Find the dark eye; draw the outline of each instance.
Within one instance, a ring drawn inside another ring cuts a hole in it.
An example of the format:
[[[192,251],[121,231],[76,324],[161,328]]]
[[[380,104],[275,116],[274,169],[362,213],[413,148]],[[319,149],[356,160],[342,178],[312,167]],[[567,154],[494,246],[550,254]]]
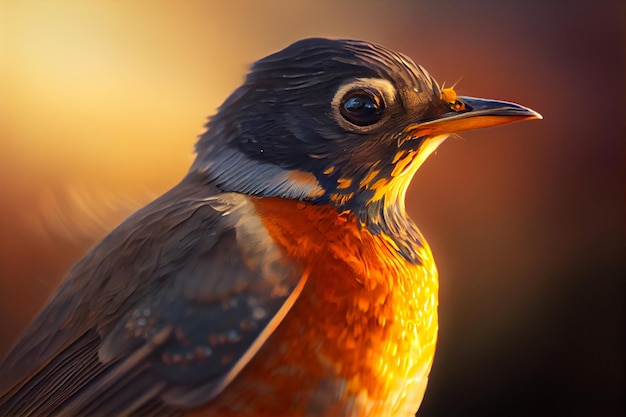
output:
[[[367,126],[378,122],[382,116],[384,108],[384,103],[378,92],[368,89],[357,89],[348,92],[341,101],[340,108],[340,112],[343,117],[350,122],[358,126]]]

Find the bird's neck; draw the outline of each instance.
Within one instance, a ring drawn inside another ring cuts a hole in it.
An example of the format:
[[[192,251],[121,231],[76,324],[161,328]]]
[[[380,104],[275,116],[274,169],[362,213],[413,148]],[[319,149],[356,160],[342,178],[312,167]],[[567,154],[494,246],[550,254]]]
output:
[[[406,212],[405,205],[406,193],[412,179],[417,171],[424,162],[449,135],[442,135],[424,139],[419,149],[414,151],[399,152],[393,163],[393,168],[389,176],[389,181],[371,189],[369,193],[362,193],[356,196],[357,203],[352,205],[352,209],[362,225],[368,228],[371,232],[385,234],[395,243],[400,253],[411,262],[420,262],[420,257],[414,248],[427,246],[425,240]]]
[[[362,226],[368,229],[372,233],[376,235],[381,235],[392,242],[398,252],[406,259],[412,263],[418,264],[422,264],[421,254],[417,249],[426,246],[425,240],[414,223],[406,213],[404,196],[406,189],[399,189],[397,195],[395,192],[384,195],[381,199],[371,202],[363,210],[358,210],[354,213]]]

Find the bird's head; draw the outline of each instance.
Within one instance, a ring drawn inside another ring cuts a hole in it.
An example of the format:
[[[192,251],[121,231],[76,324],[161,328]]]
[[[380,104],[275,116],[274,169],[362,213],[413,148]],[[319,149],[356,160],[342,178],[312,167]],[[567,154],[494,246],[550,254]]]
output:
[[[376,224],[387,210],[403,212],[405,192],[412,177],[421,164],[451,132],[498,125],[521,120],[541,118],[538,113],[513,103],[457,96],[452,89],[441,89],[427,71],[407,57],[378,45],[362,41],[313,38],[302,40],[255,63],[243,84],[223,104],[208,124],[208,129],[196,145],[197,157],[190,172],[200,173],[222,189],[261,196],[278,196],[334,205],[339,211],[353,211],[364,224]]]

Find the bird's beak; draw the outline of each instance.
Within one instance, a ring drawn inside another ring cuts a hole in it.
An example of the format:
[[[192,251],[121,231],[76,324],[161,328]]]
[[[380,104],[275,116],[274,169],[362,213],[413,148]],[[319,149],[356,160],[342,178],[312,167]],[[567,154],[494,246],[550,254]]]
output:
[[[457,103],[461,109],[451,110],[434,119],[410,125],[407,129],[413,137],[431,136],[468,130],[496,126],[523,120],[542,119],[541,114],[529,108],[513,103],[495,100],[458,96]]]

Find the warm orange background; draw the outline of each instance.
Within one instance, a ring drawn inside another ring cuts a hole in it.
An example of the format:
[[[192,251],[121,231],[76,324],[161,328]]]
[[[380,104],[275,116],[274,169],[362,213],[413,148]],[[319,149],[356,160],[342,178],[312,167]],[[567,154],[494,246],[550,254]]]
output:
[[[191,162],[193,144],[206,118],[241,81],[250,62],[307,35],[369,39],[407,53],[448,86],[461,78],[458,93],[516,101],[540,111],[546,120],[463,134],[461,140],[449,140],[418,174],[409,193],[408,209],[431,243],[441,274],[441,335],[432,380],[420,416],[523,416],[618,415],[623,413],[624,371],[623,353],[624,207],[623,201],[625,8],[617,1],[442,1],[438,2],[380,1],[305,2],[289,1],[211,2],[133,1],[0,1],[0,351],[2,355],[80,255],[121,218],[177,182]]]

